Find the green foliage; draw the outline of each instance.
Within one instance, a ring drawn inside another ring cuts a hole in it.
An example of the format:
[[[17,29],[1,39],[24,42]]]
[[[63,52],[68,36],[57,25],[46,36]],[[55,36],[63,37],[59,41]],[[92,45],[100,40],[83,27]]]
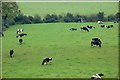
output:
[[[1,26],[5,27],[9,27],[9,25],[15,24],[13,19],[17,16],[18,16],[18,15],[20,12],[20,10],[19,10],[17,5],[16,2],[2,2],[2,15],[3,25]]]

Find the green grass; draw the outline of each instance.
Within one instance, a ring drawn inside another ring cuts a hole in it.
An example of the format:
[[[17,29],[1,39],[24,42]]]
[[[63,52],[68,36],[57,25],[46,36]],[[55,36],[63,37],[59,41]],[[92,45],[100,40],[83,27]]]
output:
[[[118,2],[17,2],[18,5],[21,11],[26,15],[30,15],[35,16],[33,15],[38,14],[42,17],[43,17],[47,14],[61,14],[63,15],[69,12],[75,14],[88,15],[93,14],[97,14],[99,12],[104,12],[105,14],[105,16],[107,16],[111,14],[116,14],[118,11]]]
[[[101,72],[105,74],[104,78],[118,78],[118,24],[108,23],[104,23],[107,24],[112,24],[115,26],[111,29],[104,28],[100,28],[100,25],[95,23],[49,23],[47,24],[35,24],[17,25],[13,26],[4,32],[5,36],[5,37],[1,38],[3,39],[3,46],[2,44],[3,52],[2,54],[3,60],[2,64],[3,68],[3,78],[89,78],[95,73],[101,73]],[[29,34],[23,38],[24,41],[22,45],[19,45],[18,40],[15,36],[16,36],[16,30],[19,28],[24,28],[26,33]],[[90,42],[92,37],[99,37],[102,41],[102,48],[100,48],[96,46],[92,47],[90,46]],[[54,62],[50,65],[41,65],[42,59],[45,57],[52,57]],[[88,24],[92,25],[96,27],[96,29],[92,29],[88,34],[88,32],[80,31],[80,27],[88,25]],[[10,49],[14,49],[15,53],[14,54],[14,58],[11,59],[9,56],[9,51]],[[75,27],[79,29],[78,31],[69,31],[69,27],[70,29],[71,27]]]

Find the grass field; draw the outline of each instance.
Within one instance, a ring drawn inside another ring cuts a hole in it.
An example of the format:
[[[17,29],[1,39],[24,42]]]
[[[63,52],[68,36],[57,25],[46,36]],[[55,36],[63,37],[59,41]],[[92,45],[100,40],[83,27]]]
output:
[[[105,16],[107,16],[111,14],[115,14],[117,13],[119,9],[118,8],[118,2],[19,2],[17,3],[21,11],[26,15],[30,15],[35,16],[33,15],[38,14],[42,17],[43,17],[47,14],[61,14],[63,15],[69,12],[75,14],[87,15],[96,14],[99,12],[104,12],[105,14]]]
[[[5,36],[5,37],[1,38],[3,39],[3,43],[2,47],[3,51],[2,57],[3,61],[2,63],[3,69],[3,78],[90,78],[92,74],[98,73],[102,73],[105,75],[104,78],[118,78],[118,24],[107,22],[104,24],[109,25],[107,24],[112,24],[115,26],[111,29],[104,28],[100,28],[100,25],[95,23],[61,23],[35,24],[17,25],[13,26],[4,32]],[[24,28],[25,31],[28,35],[23,38],[24,42],[21,46],[18,42],[18,39],[14,36],[16,36],[16,30],[19,28]],[[102,48],[100,48],[96,46],[92,47],[90,46],[90,42],[92,37],[99,37],[102,41]],[[45,57],[52,57],[54,62],[50,65],[41,65],[42,59]],[[96,29],[93,29],[88,32],[80,31],[80,25],[81,26],[85,26],[87,25],[92,25],[96,27]],[[9,51],[10,49],[14,49],[15,53],[14,52],[14,57],[11,59],[9,56]],[[75,31],[69,31],[70,27],[75,27],[79,29],[79,30]]]

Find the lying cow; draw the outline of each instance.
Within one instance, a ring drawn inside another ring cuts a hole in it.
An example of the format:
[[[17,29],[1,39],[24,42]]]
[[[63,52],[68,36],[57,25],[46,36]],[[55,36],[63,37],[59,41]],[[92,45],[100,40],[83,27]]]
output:
[[[85,31],[89,32],[89,29],[86,27],[81,27],[81,30],[85,30]]]
[[[104,74],[100,73],[101,74],[96,74],[92,75],[91,79],[94,80],[100,80],[103,75],[104,77]]]
[[[42,65],[50,63],[52,63],[52,58],[44,58],[42,64]]]
[[[14,51],[12,50],[10,50],[10,58],[14,57],[13,56]]]
[[[77,31],[77,28],[70,28],[71,31]]]

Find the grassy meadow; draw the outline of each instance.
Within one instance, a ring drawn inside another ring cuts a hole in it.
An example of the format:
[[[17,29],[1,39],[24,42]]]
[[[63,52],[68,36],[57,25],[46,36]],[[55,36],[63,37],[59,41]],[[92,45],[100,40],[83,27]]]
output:
[[[42,17],[43,17],[47,14],[61,14],[63,15],[69,12],[75,14],[87,15],[96,14],[99,12],[104,12],[105,14],[105,16],[107,16],[111,14],[116,14],[118,11],[118,2],[17,2],[18,5],[21,11],[22,12],[26,15],[30,15],[35,16],[33,15],[38,14]]]
[[[98,73],[102,73],[105,75],[104,78],[118,78],[118,23],[107,22],[104,24],[108,25],[113,23],[114,27],[110,29],[100,27],[100,24],[92,23],[61,23],[33,24],[15,25],[10,28],[4,32],[5,36],[5,37],[2,38],[3,42],[2,48],[3,50],[2,58],[3,62],[2,61],[3,70],[2,74],[3,78],[90,78],[93,74]],[[24,28],[24,32],[28,34],[27,36],[23,37],[24,41],[22,45],[19,44],[18,39],[14,36],[16,36],[16,30],[19,28]],[[102,46],[101,48],[96,46],[92,47],[90,46],[90,42],[92,37],[98,37],[100,38],[102,42]],[[52,57],[53,59],[53,63],[49,65],[41,65],[43,57]],[[82,26],[86,26],[87,25],[92,25],[96,27],[96,29],[91,29],[90,32],[80,31],[80,27]],[[9,57],[9,52],[10,48],[14,50],[14,57],[12,58]],[[72,27],[75,27],[79,30],[75,31],[70,31],[68,30]]]

